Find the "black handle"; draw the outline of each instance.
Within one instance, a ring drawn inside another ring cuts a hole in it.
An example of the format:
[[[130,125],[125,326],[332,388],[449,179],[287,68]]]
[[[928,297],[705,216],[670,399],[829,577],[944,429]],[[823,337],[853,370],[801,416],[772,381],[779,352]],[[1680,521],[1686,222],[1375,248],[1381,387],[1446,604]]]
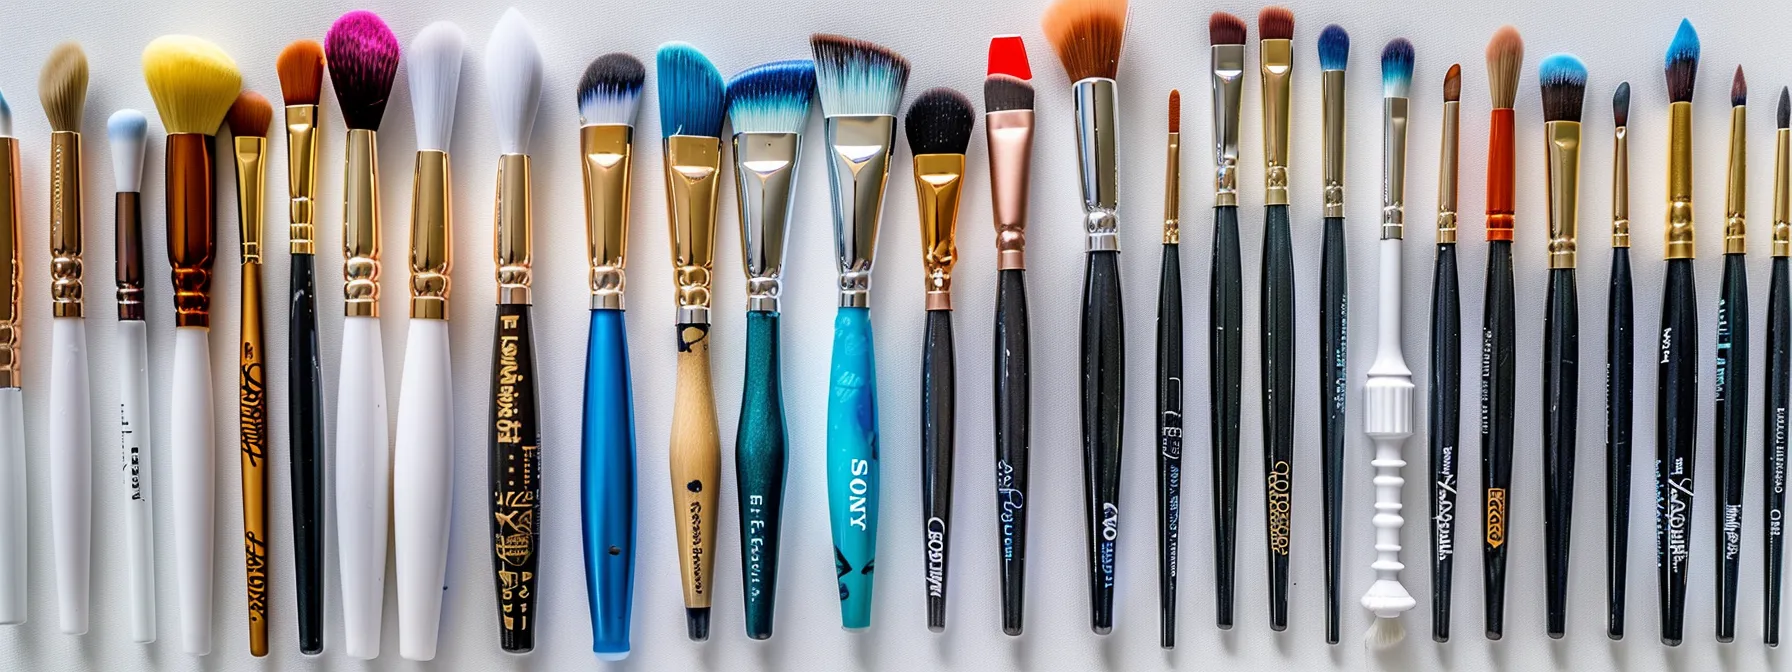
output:
[[[1099,634],[1109,634],[1113,625],[1116,558],[1119,524],[1124,385],[1124,329],[1117,251],[1095,251],[1088,254],[1081,337],[1082,425],[1089,552],[1092,629]]]
[[[1019,269],[999,270],[996,306],[994,388],[996,420],[995,429],[995,477],[1002,601],[1003,631],[1012,637],[1023,632],[1027,527],[1026,499],[1028,490],[1030,403],[1029,361],[1029,334],[1025,272]]]
[[[1242,393],[1242,281],[1237,214],[1236,206],[1216,206],[1210,290],[1210,385],[1212,452],[1212,483],[1215,539],[1216,625],[1222,629],[1230,629],[1233,623],[1239,440]]]
[[[1432,608],[1432,635],[1435,642],[1446,642],[1450,638],[1458,490],[1461,383],[1461,328],[1460,293],[1456,260],[1456,243],[1437,244],[1432,296],[1428,398],[1430,481]]]
[[[781,390],[779,313],[772,311],[748,311],[747,316],[747,347],[742,406],[737,432],[736,469],[739,503],[746,632],[751,639],[769,639],[773,633],[781,539],[781,522],[788,456],[786,419]]]
[[[324,619],[325,563],[325,460],[323,454],[323,404],[316,307],[315,255],[294,253],[291,257],[290,282],[289,370],[290,454],[292,475],[294,558],[300,651],[308,656],[323,652]]]
[[[1261,326],[1260,335],[1264,442],[1265,516],[1269,580],[1270,628],[1276,632],[1287,628],[1289,569],[1291,540],[1294,439],[1295,358],[1293,254],[1287,205],[1270,205],[1266,207],[1265,236],[1261,277]]]
[[[1792,284],[1788,280],[1788,258],[1775,256],[1772,261],[1767,328],[1767,384],[1764,434],[1766,443],[1764,535],[1765,539],[1765,573],[1764,640],[1770,646],[1779,646],[1781,589],[1783,572],[1783,524],[1784,520],[1788,437],[1788,417],[1792,407]]]
[[[1319,355],[1319,379],[1324,523],[1325,582],[1328,644],[1339,643],[1341,624],[1339,571],[1341,563],[1341,547],[1347,392],[1348,388],[1348,266],[1345,251],[1344,219],[1340,217],[1324,218],[1321,283]]]
[[[533,650],[536,618],[536,580],[539,574],[540,489],[541,485],[540,432],[530,305],[498,305],[492,365],[488,466],[492,545],[501,645],[506,652],[520,653]]]
[[[1511,242],[1494,240],[1490,245],[1485,290],[1481,375],[1481,443],[1483,451],[1483,486],[1485,507],[1484,572],[1485,626],[1487,638],[1497,640],[1503,636],[1503,623],[1511,478],[1513,454],[1515,379],[1515,326]]]
[[[1160,627],[1160,645],[1166,649],[1174,648],[1176,636],[1176,602],[1182,482],[1183,412],[1184,395],[1182,302],[1179,245],[1167,244],[1163,246],[1157,319],[1157,366],[1156,407],[1158,447],[1156,459]]]
[[[1607,462],[1607,556],[1608,590],[1608,636],[1616,641],[1624,635],[1631,482],[1634,375],[1634,311],[1629,248],[1614,248],[1611,263],[1611,285],[1608,299],[1606,440]]]
[[[1716,390],[1716,465],[1719,505],[1715,510],[1719,542],[1716,546],[1718,608],[1715,638],[1722,643],[1734,640],[1736,603],[1739,583],[1747,429],[1747,400],[1749,385],[1749,315],[1746,259],[1744,254],[1725,254],[1719,305],[1715,372]]]
[[[1697,305],[1692,259],[1672,259],[1668,262],[1659,346],[1658,386],[1656,424],[1657,448],[1657,561],[1661,619],[1661,638],[1665,645],[1678,646],[1683,639],[1685,602],[1692,523],[1691,518],[1696,471],[1697,411]]]
[[[1550,637],[1559,639],[1564,635],[1567,596],[1578,419],[1578,304],[1574,269],[1551,269],[1544,326],[1543,377],[1543,405],[1544,521],[1547,589],[1546,632]]]
[[[922,491],[928,628],[936,633],[945,630],[947,583],[949,570],[955,425],[955,358],[950,310],[930,310],[927,316],[922,366],[921,403]]]

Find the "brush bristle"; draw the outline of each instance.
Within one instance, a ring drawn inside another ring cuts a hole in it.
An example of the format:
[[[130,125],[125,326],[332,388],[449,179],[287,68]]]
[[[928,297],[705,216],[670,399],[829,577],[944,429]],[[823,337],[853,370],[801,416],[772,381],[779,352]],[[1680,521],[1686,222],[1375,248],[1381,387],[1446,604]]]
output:
[[[815,88],[815,69],[813,61],[804,59],[778,61],[759,65],[737,74],[727,85],[726,91],[728,116],[734,133],[781,133],[800,134],[807,124],[811,99]]]
[[[121,109],[110,116],[107,127],[112,157],[116,192],[133,193],[141,191],[141,178],[144,161],[147,132],[147,119],[142,112],[132,109]]]
[[[1384,97],[1393,98],[1406,98],[1409,94],[1415,55],[1413,45],[1404,38],[1395,38],[1384,47],[1381,60],[1383,79]]]
[[[498,127],[501,152],[505,154],[526,154],[540,100],[544,65],[542,55],[531,24],[518,10],[513,7],[506,10],[489,39],[485,54],[485,66],[489,84],[488,92],[493,115]]]
[[[662,137],[670,137],[675,135],[720,137],[726,111],[725,85],[719,72],[707,57],[690,44],[670,41],[659,48],[656,60],[658,97]]]
[[[446,21],[438,21],[427,26],[414,37],[405,55],[417,145],[417,149],[447,152],[451,143],[458,96],[461,69],[465,51],[465,34],[457,25]],[[504,79],[494,73],[491,79],[499,86],[507,84]]]
[[[1785,129],[1792,128],[1792,91],[1786,87],[1782,87],[1781,95],[1779,98],[1776,117],[1778,129]]]
[[[1365,646],[1373,651],[1385,650],[1397,644],[1404,639],[1405,633],[1404,628],[1399,619],[1395,618],[1374,618],[1372,626],[1365,636]]]
[[[1347,66],[1349,49],[1349,37],[1347,31],[1336,24],[1330,24],[1323,29],[1318,40],[1318,49],[1322,70],[1345,70]]]
[[[1523,40],[1516,28],[1509,24],[1496,30],[1486,49],[1486,57],[1492,106],[1499,109],[1509,109],[1514,107],[1520,73],[1523,63]]]
[[[1290,9],[1277,6],[1270,6],[1261,10],[1258,18],[1260,39],[1264,40],[1281,39],[1292,39],[1294,30],[1294,18]]]
[[[1614,125],[1618,127],[1624,127],[1628,125],[1628,119],[1631,97],[1630,86],[1628,82],[1621,82],[1614,92],[1613,103]]]
[[[400,59],[400,48],[398,40],[383,20],[372,12],[357,10],[343,15],[335,21],[326,34],[325,45],[327,64],[345,123],[349,129],[377,130],[382,120]]]
[[[633,125],[638,115],[646,73],[644,65],[632,55],[617,52],[603,55],[593,60],[582,75],[577,96],[581,125]]]
[[[923,92],[908,109],[904,120],[907,139],[913,155],[936,154],[965,154],[974,125],[975,112],[969,100],[962,94],[946,87],[937,87]]]
[[[12,124],[11,109],[7,102],[3,91],[0,91],[0,137],[12,137]]]
[[[1042,19],[1043,31],[1059,57],[1061,63],[1071,82],[1094,78],[1117,78],[1118,62],[1122,50],[1128,11],[1127,0],[1056,0],[1047,10]]]
[[[1563,53],[1549,56],[1540,63],[1538,75],[1545,121],[1580,121],[1584,103],[1584,91],[1588,76],[1584,63],[1578,57]]]
[[[1180,92],[1176,89],[1172,89],[1169,95],[1168,104],[1168,132],[1173,133],[1179,133],[1182,110],[1182,104]]]
[[[249,90],[245,90],[240,93],[227,112],[226,123],[233,135],[237,137],[267,137],[272,118],[272,105],[262,94]]]
[[[1247,27],[1242,19],[1232,14],[1225,12],[1214,12],[1210,17],[1209,29],[1211,45],[1245,44]]]
[[[1731,101],[1733,106],[1741,107],[1746,105],[1747,93],[1747,87],[1742,66],[1738,65],[1734,74],[1731,91]]]
[[[55,47],[41,70],[39,82],[40,101],[53,131],[79,132],[83,113],[89,78],[88,61],[78,42],[66,42]]]
[[[1666,54],[1665,69],[1668,90],[1671,102],[1690,102],[1693,96],[1700,53],[1700,42],[1697,34],[1689,20],[1683,19],[1679,26]]]
[[[1024,81],[1029,81],[1032,77],[1030,64],[1023,39],[1020,35],[1004,35],[991,38],[988,51],[986,76],[1006,75]]]
[[[320,99],[321,85],[325,62],[323,45],[313,40],[297,40],[284,48],[277,58],[276,67],[281,87],[284,104],[288,106],[301,105],[317,105]]]
[[[145,81],[158,110],[165,132],[172,134],[193,133],[214,136],[222,123],[226,113],[241,89],[241,72],[233,59],[215,44],[199,38],[180,35],[158,37],[146,47],[142,57]]]
[[[1461,90],[1461,68],[1459,64],[1452,64],[1446,73],[1444,84],[1444,98],[1446,102],[1459,102]]]
[[[1008,75],[997,74],[987,77],[984,84],[985,110],[990,113],[1012,110],[1030,110],[1034,109],[1035,89],[1030,83]]]
[[[873,115],[895,116],[899,108],[910,71],[909,62],[896,52],[870,42],[836,35],[816,34],[811,37],[810,43],[816,70],[818,95],[824,116]]]

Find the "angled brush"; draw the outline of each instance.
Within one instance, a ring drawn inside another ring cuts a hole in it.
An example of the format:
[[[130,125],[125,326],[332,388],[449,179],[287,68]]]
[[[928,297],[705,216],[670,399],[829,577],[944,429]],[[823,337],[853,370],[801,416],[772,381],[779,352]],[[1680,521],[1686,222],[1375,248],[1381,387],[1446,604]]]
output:
[[[1214,230],[1211,256],[1209,354],[1212,486],[1215,536],[1216,624],[1223,630],[1233,626],[1238,472],[1242,394],[1243,339],[1242,334],[1242,273],[1237,206],[1237,169],[1246,26],[1241,18],[1218,11],[1210,17],[1210,73],[1213,112],[1212,131],[1214,142]]]
[[[1293,15],[1283,7],[1266,7],[1259,14],[1261,96],[1265,191],[1264,243],[1260,282],[1260,320],[1259,335],[1264,459],[1266,553],[1268,558],[1270,628],[1276,632],[1287,629],[1289,562],[1292,546],[1295,410],[1294,314],[1295,310],[1293,251],[1288,209],[1288,159],[1291,137]]]
[[[1445,77],[1438,188],[1437,241],[1432,290],[1428,410],[1430,477],[1429,482],[1431,524],[1432,638],[1439,643],[1449,640],[1451,623],[1456,529],[1460,458],[1461,323],[1459,277],[1456,263],[1459,180],[1461,65],[1452,64]]]
[[[1619,84],[1613,95],[1614,139],[1612,190],[1612,252],[1608,301],[1607,342],[1606,456],[1608,637],[1614,640],[1623,639],[1627,574],[1631,482],[1634,369],[1634,311],[1630,256],[1628,125],[1630,85],[1624,82]]]

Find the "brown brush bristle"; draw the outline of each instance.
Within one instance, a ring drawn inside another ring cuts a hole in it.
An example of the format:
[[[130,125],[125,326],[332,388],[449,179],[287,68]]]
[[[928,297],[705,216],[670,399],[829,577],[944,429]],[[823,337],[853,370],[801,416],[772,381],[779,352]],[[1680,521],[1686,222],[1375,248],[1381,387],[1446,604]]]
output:
[[[1169,113],[1168,129],[1170,133],[1179,133],[1182,108],[1180,91],[1173,88],[1169,95],[1168,107]]]
[[[272,106],[264,96],[253,91],[245,90],[240,93],[227,112],[226,123],[235,137],[266,137],[271,123],[272,115]]]
[[[276,65],[285,106],[318,104],[321,92],[321,81],[325,68],[325,56],[322,44],[313,40],[298,40],[285,47],[279,55]]]
[[[1246,40],[1246,26],[1242,19],[1234,15],[1224,12],[1216,12],[1211,15],[1209,27],[1211,45],[1244,44]]]
[[[1732,105],[1740,107],[1746,105],[1747,91],[1747,85],[1745,80],[1742,66],[1738,65],[1735,71],[1731,91],[1731,97]]]
[[[1074,81],[1092,78],[1115,79],[1124,36],[1127,13],[1127,0],[1057,0],[1047,10],[1042,20],[1043,31],[1057,53],[1069,78]]]
[[[1509,109],[1514,107],[1520,73],[1522,67],[1524,46],[1522,38],[1515,27],[1506,25],[1497,30],[1488,44],[1486,54],[1491,102],[1494,108]]]
[[[1290,9],[1276,6],[1272,6],[1262,9],[1258,16],[1260,39],[1264,40],[1279,39],[1293,39],[1294,18]]]
[[[1460,99],[1461,87],[1461,66],[1458,64],[1452,64],[1446,74],[1444,85],[1444,97],[1446,102],[1458,102]]]

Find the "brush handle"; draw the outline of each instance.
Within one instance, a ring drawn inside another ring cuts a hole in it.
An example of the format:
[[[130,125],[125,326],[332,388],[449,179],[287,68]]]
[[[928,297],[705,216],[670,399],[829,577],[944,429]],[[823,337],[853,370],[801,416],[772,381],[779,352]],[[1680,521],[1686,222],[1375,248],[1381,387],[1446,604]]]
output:
[[[1166,649],[1174,648],[1176,637],[1176,615],[1182,482],[1183,414],[1184,393],[1183,350],[1184,345],[1179,244],[1165,244],[1163,248],[1157,318],[1157,388],[1156,392],[1157,442],[1157,514],[1160,627],[1160,645]]]
[[[1005,269],[998,272],[994,351],[995,463],[996,515],[1000,556],[1003,632],[1016,637],[1023,632],[1027,536],[1027,498],[1029,482],[1030,376],[1029,366],[1030,348],[1025,273],[1022,269]]]
[[[123,479],[125,543],[124,552],[129,569],[129,607],[132,642],[152,643],[157,637],[153,527],[151,437],[148,367],[147,324],[142,320],[121,320],[117,323],[119,339],[117,379],[120,397],[120,463]],[[0,390],[0,401],[7,396],[17,399],[17,388],[8,391]],[[0,538],[5,536],[4,520],[0,520]],[[0,429],[0,440],[4,439],[7,429]],[[4,616],[5,606],[0,603],[0,616]],[[9,483],[1,475],[0,484]],[[6,576],[0,568],[0,577]]]
[[[781,536],[781,526],[789,454],[788,437],[781,378],[781,344],[779,312],[772,311],[748,311],[747,316],[747,348],[742,405],[737,433],[736,465],[745,612],[745,628],[750,639],[767,640],[773,635]]]
[[[593,650],[599,659],[609,661],[623,660],[630,652],[630,629],[636,553],[637,495],[635,430],[624,310],[615,309],[590,310],[581,437],[581,505],[586,586],[593,634]]]
[[[943,632],[945,628],[950,556],[955,426],[955,352],[950,310],[932,310],[927,313],[922,361],[921,402],[922,511],[928,629],[934,632]]]
[[[393,447],[392,498],[398,608],[400,656],[407,660],[431,661],[436,653],[445,587],[447,549],[453,500],[454,450],[450,419],[454,417],[448,321],[414,318],[409,321]]]
[[[1577,446],[1579,361],[1578,328],[1579,313],[1574,269],[1550,269],[1544,330],[1542,413],[1543,417],[1544,517],[1547,591],[1546,634],[1558,640],[1565,635],[1575,464]]]
[[[244,554],[250,652],[255,657],[267,656],[269,634],[270,532],[268,524],[267,471],[267,416],[263,327],[261,262],[248,261],[241,264],[241,325],[238,350],[239,416],[239,445],[241,473]]]
[[[1395,619],[1415,606],[1415,600],[1399,578],[1405,566],[1400,560],[1401,532],[1405,522],[1402,493],[1405,483],[1403,445],[1412,432],[1412,396],[1414,387],[1410,370],[1405,362],[1401,332],[1402,311],[1402,241],[1398,237],[1379,240],[1378,285],[1378,348],[1363,390],[1363,431],[1374,443],[1370,465],[1374,471],[1375,500],[1373,521],[1375,559],[1371,566],[1376,578],[1359,602],[1380,621]]]
[[[1506,575],[1508,530],[1515,416],[1515,322],[1511,243],[1507,241],[1489,242],[1482,337],[1481,386],[1482,390],[1480,416],[1485,511],[1484,570],[1485,629],[1488,639],[1502,638]]]
[[[290,451],[297,614],[300,653],[315,656],[323,651],[326,529],[326,462],[324,456],[324,410],[316,306],[315,255],[292,253],[290,270],[289,377]]]
[[[851,631],[870,628],[879,500],[878,434],[874,346],[869,308],[842,306],[837,311],[831,364],[828,412],[828,484],[832,535],[843,627]]]
[[[1455,549],[1460,458],[1461,340],[1460,294],[1456,258],[1456,243],[1443,243],[1436,246],[1431,316],[1428,411],[1430,476],[1429,490],[1431,527],[1432,635],[1435,642],[1447,642],[1450,637]]]
[[[1091,628],[1098,634],[1110,634],[1113,624],[1119,526],[1124,386],[1124,325],[1117,251],[1092,251],[1087,254],[1086,284],[1084,289],[1081,337],[1082,429],[1089,559],[1089,584],[1091,600]]]
[[[1281,632],[1287,628],[1289,568],[1292,534],[1294,458],[1295,400],[1294,314],[1295,306],[1293,256],[1288,209],[1287,205],[1268,205],[1266,211],[1260,306],[1260,346],[1263,412],[1265,512],[1269,584],[1270,628]]]
[[[370,660],[379,656],[387,558],[389,470],[391,461],[382,340],[379,319],[371,316],[344,317],[338,399],[334,497],[335,501],[346,656]]]
[[[178,591],[181,620],[182,651],[194,655],[206,655],[211,649],[212,588],[215,508],[214,503],[216,461],[214,446],[209,331],[206,327],[177,327],[172,372],[171,415],[172,496]]]
[[[1719,302],[1715,373],[1716,389],[1716,465],[1718,505],[1715,509],[1716,539],[1717,595],[1716,639],[1722,643],[1734,640],[1736,606],[1740,574],[1744,484],[1746,460],[1750,343],[1746,256],[1742,254],[1725,254]]]
[[[1608,625],[1608,636],[1616,641],[1624,635],[1630,516],[1634,374],[1634,311],[1629,248],[1619,247],[1612,250],[1611,283],[1608,299],[1606,390],[1607,394],[1606,415]]]
[[[48,445],[50,464],[51,517],[60,631],[66,634],[83,635],[88,631],[92,528],[92,459],[87,342],[84,318],[78,317],[53,317],[52,327]]]
[[[1691,519],[1696,470],[1697,420],[1697,306],[1692,259],[1668,259],[1658,352],[1659,356],[1656,428],[1657,443],[1656,476],[1658,577],[1662,642],[1669,646],[1678,646],[1682,641],[1692,525]]]
[[[28,526],[26,453],[24,431],[22,390],[17,387],[0,388],[0,505],[0,549],[0,625],[16,625],[25,623],[27,615],[27,534]],[[142,613],[133,601],[133,615]],[[154,603],[148,605],[152,620]],[[153,640],[153,620],[150,634]]]
[[[1214,209],[1215,217],[1210,288],[1210,414],[1212,445],[1212,483],[1215,540],[1216,624],[1220,629],[1231,629],[1234,618],[1235,560],[1239,449],[1242,394],[1242,277],[1237,206],[1221,206]]]
[[[1348,265],[1346,255],[1344,221],[1342,217],[1324,217],[1319,320],[1319,380],[1322,474],[1324,525],[1324,561],[1327,623],[1326,638],[1329,644],[1338,644],[1341,632],[1341,590],[1340,581],[1346,417],[1348,374]]]
[[[1788,416],[1792,414],[1792,284],[1788,278],[1788,258],[1775,256],[1772,261],[1767,320],[1767,360],[1765,424],[1766,464],[1764,484],[1764,639],[1768,645],[1777,647],[1779,642],[1781,591],[1783,572],[1784,521],[1788,438]]]
[[[702,642],[708,639],[719,511],[720,469],[720,436],[712,388],[709,349],[710,325],[698,323],[677,324],[677,372],[669,453],[673,511],[689,639]]]
[[[508,653],[526,653],[534,650],[537,627],[541,547],[540,534],[544,526],[541,489],[544,472],[541,443],[540,400],[530,304],[500,304],[496,306],[488,438],[488,480],[495,606],[498,614],[500,647]],[[439,403],[450,403],[451,399],[444,395]]]

